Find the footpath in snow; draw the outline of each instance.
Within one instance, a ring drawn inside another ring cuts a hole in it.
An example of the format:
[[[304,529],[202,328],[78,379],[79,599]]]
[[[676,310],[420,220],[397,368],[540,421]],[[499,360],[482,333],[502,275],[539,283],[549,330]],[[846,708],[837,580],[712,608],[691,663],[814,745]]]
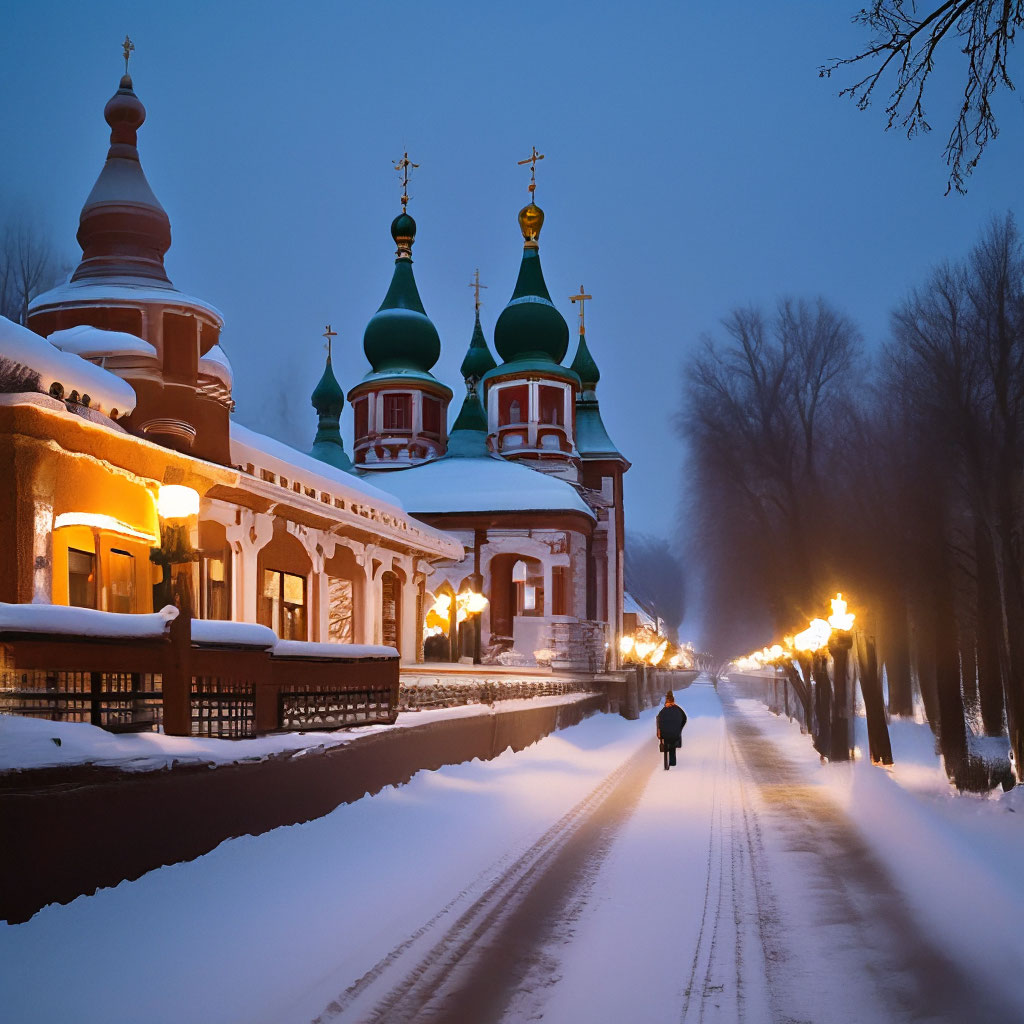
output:
[[[232,840],[194,861],[167,867],[65,906],[49,906],[24,925],[0,926],[0,1017],[28,1022],[322,1022],[451,1019],[454,1007],[488,1007],[488,1013],[461,1019],[583,1021],[813,1021],[1012,1020],[1024,1018],[1024,956],[1018,932],[1024,889],[1002,849],[1022,849],[1024,818],[1006,800],[963,800],[906,785],[898,777],[867,765],[821,767],[806,737],[758,704],[697,683],[677,695],[689,716],[678,768],[664,772],[654,739],[653,708],[632,723],[611,715],[596,715],[520,751],[428,772],[308,823]],[[925,982],[938,967],[946,969],[935,987],[946,1003],[928,995]]]

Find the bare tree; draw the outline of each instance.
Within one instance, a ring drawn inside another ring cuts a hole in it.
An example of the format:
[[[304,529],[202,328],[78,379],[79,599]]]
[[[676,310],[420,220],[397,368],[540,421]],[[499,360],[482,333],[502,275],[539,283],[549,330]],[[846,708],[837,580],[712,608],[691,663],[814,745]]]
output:
[[[898,124],[909,136],[932,130],[924,108],[924,94],[944,43],[947,51],[954,47],[965,56],[967,63],[960,109],[947,140],[944,155],[950,172],[946,191],[966,192],[965,183],[990,141],[997,137],[999,129],[990,101],[1000,85],[1011,91],[1015,88],[1006,64],[1018,28],[1024,25],[1024,0],[948,0],[930,9],[920,9],[916,0],[875,0],[852,17],[854,22],[866,26],[874,35],[866,48],[851,57],[834,59],[818,69],[822,78],[845,66],[871,67],[869,72],[839,93],[853,99],[861,110],[868,108],[879,83],[889,72],[897,76],[886,106],[887,130]]]
[[[812,302],[784,299],[770,319],[757,309],[738,309],[722,322],[729,339],[724,346],[709,338],[690,372],[688,408],[678,422],[690,445],[693,486],[708,511],[694,520],[700,535],[696,548],[709,573],[743,579],[754,602],[761,593],[765,580],[770,581],[770,609],[775,628],[789,630],[817,597],[814,580],[825,539],[821,532],[823,480],[831,476],[832,428],[843,418],[861,337],[852,323],[820,298]],[[740,605],[731,611],[741,616],[754,608]]]
[[[36,219],[25,213],[0,218],[0,314],[20,324],[27,322],[29,304],[34,297],[57,283],[66,272],[67,268],[58,257],[48,232]]]

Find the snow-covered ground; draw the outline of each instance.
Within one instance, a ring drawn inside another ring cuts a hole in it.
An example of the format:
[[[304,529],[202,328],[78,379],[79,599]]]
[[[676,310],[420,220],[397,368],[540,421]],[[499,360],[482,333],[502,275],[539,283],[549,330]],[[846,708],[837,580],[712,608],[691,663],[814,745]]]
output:
[[[229,841],[193,862],[166,867],[63,907],[50,906],[21,926],[0,926],[0,1018],[26,1023],[247,1022],[411,1020],[410,1014],[379,1015],[427,970],[436,972],[438,993],[459,991],[458,955],[492,964],[486,987],[509,987],[505,1020],[587,1021],[815,1021],[987,1020],[983,994],[994,992],[1014,1009],[1003,1020],[1024,1019],[1024,946],[1019,936],[1024,884],[1012,864],[1024,847],[1024,812],[1016,798],[956,798],[923,767],[890,773],[865,765],[821,767],[806,737],[754,701],[721,702],[713,687],[699,682],[678,695],[689,716],[678,768],[664,773],[653,738],[653,709],[634,722],[603,714],[549,736],[523,751],[419,774],[408,784],[347,805],[316,821]],[[932,942],[978,986],[978,1016],[914,1015],[900,1000],[927,972],[917,963],[904,964],[885,947],[887,931],[902,945]],[[514,913],[543,891],[544,880],[564,883],[551,896],[558,913],[524,933]],[[777,759],[778,782],[763,783],[749,759],[754,746]],[[873,888],[878,919],[864,924],[865,904],[847,905],[855,886]],[[895,883],[859,873],[872,857],[884,864]],[[794,799],[811,804],[815,813],[797,822],[788,814]],[[863,855],[841,848],[858,830],[869,839]],[[838,902],[829,873],[851,883]]]
[[[478,704],[400,713],[394,725],[372,725],[320,732],[279,733],[243,740],[167,736],[162,733],[114,734],[86,723],[67,723],[0,714],[0,772],[79,765],[114,767],[127,771],[147,771],[189,764],[220,765],[262,760],[275,755],[289,753],[297,755],[344,744],[375,733],[400,728],[411,728],[446,719],[491,715],[590,699],[591,693],[505,700],[495,705]]]

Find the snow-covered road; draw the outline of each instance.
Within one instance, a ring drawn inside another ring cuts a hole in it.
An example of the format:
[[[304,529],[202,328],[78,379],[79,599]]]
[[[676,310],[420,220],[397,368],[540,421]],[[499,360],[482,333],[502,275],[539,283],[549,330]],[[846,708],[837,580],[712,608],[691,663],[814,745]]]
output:
[[[1002,885],[1003,907],[987,913],[990,943],[957,952],[957,923],[935,930],[936,914],[921,911],[922,891],[903,894],[882,862],[886,835],[869,842],[857,827],[836,771],[818,766],[806,740],[756,705],[699,682],[678,695],[689,716],[678,768],[663,772],[653,735],[653,709],[634,722],[602,714],[548,737],[526,750],[431,772],[306,824],[227,842],[211,853],[0,929],[0,1017],[21,1022],[267,1022],[520,1022],[805,1022],[1000,1021],[1024,1020],[1024,953],[1015,928],[1024,894]],[[873,829],[897,808],[890,835],[907,832],[905,811],[884,793],[897,785],[881,772],[882,790],[867,787]],[[926,849],[922,857],[942,860],[944,850]]]

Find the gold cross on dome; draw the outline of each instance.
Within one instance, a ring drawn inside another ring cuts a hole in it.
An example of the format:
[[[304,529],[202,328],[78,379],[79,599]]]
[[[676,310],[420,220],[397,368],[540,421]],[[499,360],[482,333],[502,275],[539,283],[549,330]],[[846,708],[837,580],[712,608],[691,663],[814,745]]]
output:
[[[475,292],[475,309],[478,313],[481,305],[480,296],[480,289],[486,289],[488,286],[480,284],[479,271],[477,267],[474,277],[474,281],[469,284],[469,287],[473,288]]]
[[[579,313],[579,332],[581,335],[585,334],[585,321],[584,316],[585,302],[592,299],[592,295],[585,294],[583,286],[581,285],[579,293],[570,296],[570,301],[574,304],[578,302],[580,306]]]
[[[402,159],[394,165],[395,169],[402,175],[402,187],[403,191],[401,199],[404,213],[409,200],[408,191],[408,182],[411,170],[417,169],[420,165],[409,160],[407,150],[403,155]]]
[[[527,190],[531,193],[531,198],[536,189],[535,180],[535,174],[536,162],[545,158],[544,154],[538,153],[535,146],[531,146],[532,151],[531,156],[523,160],[518,161],[519,167],[528,163],[531,165],[531,182]]]
[[[323,335],[327,341],[328,361],[331,362],[332,352],[332,339],[337,336],[337,332],[333,331],[330,324],[328,324]]]
[[[135,47],[127,33],[123,45],[123,52],[125,63],[125,74],[128,74],[130,54],[135,50]]]

